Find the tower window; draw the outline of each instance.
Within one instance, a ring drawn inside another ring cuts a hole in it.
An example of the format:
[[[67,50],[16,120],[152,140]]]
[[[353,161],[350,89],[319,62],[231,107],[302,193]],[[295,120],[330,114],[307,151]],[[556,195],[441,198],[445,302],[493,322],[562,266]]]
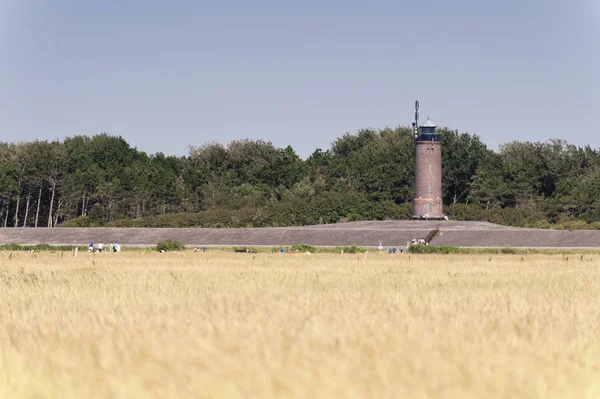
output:
[[[432,183],[429,183],[429,192],[431,195],[432,191]]]
[[[428,205],[428,212],[431,213],[432,213],[432,205],[431,201]]]
[[[428,155],[430,153],[430,149],[428,148],[426,148],[425,151]]]
[[[432,173],[432,166],[433,165],[429,164],[428,169],[429,173]]]
[[[434,148],[431,148],[431,153],[434,153]]]

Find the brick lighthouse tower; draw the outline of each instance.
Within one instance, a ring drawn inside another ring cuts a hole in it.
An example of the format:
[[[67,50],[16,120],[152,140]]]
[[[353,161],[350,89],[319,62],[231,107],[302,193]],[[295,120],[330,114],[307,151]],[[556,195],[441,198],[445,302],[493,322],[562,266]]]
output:
[[[415,122],[413,123],[415,144],[415,179],[413,209],[413,219],[443,219],[442,188],[441,135],[436,133],[436,126],[428,117],[424,124],[419,126],[418,116],[419,102],[415,102]]]

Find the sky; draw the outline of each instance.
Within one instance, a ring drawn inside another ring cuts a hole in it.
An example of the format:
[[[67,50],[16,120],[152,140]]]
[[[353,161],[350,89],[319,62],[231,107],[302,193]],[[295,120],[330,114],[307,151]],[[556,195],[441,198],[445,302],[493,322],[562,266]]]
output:
[[[600,3],[596,0],[411,1],[397,0],[295,0],[212,1],[190,0],[0,0],[0,141],[62,140],[69,135],[107,133],[124,137],[132,146],[149,153],[162,152],[168,155],[187,155],[189,147],[211,142],[226,143],[245,138],[268,141],[279,147],[292,146],[303,159],[317,148],[328,149],[339,136],[366,128],[409,126],[413,120],[415,99],[420,101],[422,121],[428,116],[438,125],[477,135],[494,151],[508,141],[544,141],[555,137],[579,146],[600,147]]]

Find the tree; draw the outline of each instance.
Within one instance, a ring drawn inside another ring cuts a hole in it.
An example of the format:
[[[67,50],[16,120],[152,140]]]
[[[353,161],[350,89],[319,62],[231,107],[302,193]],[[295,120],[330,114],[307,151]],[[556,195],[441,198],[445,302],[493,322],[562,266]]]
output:
[[[443,200],[446,204],[462,202],[468,201],[470,183],[473,179],[481,163],[486,161],[493,154],[480,139],[477,135],[472,136],[467,133],[461,133],[444,128],[437,131],[442,135]]]
[[[149,155],[132,147],[121,137],[104,134],[68,137],[63,142],[34,141],[14,144],[0,143],[0,224],[13,226],[98,225],[103,223],[127,226],[287,226],[297,224],[328,223],[353,220],[409,218],[414,185],[414,141],[411,127],[363,129],[352,134],[348,133],[334,141],[329,149],[316,149],[304,162],[290,146],[280,148],[261,140],[236,140],[226,145],[213,142],[190,148],[188,156],[169,156],[159,152]],[[477,136],[442,128],[443,195],[446,206],[456,218],[490,221],[518,225],[557,224],[575,220],[594,222],[600,220],[600,204],[597,200],[600,190],[600,154],[588,146],[582,148],[554,139],[544,142],[512,142],[502,145],[499,152],[489,151]]]
[[[18,192],[19,187],[17,174],[12,165],[0,161],[0,223],[2,223],[5,228],[7,225],[9,210],[8,208],[11,200]]]
[[[332,188],[338,191],[354,190],[367,193],[372,201],[392,201],[399,204],[412,200],[414,175],[414,145],[410,129],[398,128],[394,130],[386,129],[379,131],[363,130],[354,136],[346,134],[333,144],[330,159],[327,164],[327,168]]]
[[[105,214],[105,210],[103,205],[99,203],[97,203],[92,206],[88,217],[91,224],[96,226],[101,225],[104,223]]]

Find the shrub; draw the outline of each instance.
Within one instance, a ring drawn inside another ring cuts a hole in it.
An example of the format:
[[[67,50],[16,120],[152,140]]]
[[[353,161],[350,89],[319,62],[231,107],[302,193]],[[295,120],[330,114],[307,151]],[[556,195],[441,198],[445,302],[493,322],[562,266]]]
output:
[[[419,244],[417,245],[412,245],[408,248],[408,252],[412,253],[427,254],[449,254],[456,253],[460,252],[460,248],[455,246],[436,246]]]
[[[19,251],[23,250],[23,247],[21,245],[15,244],[5,244],[7,245],[2,245],[0,248],[1,250],[12,251]]]
[[[158,251],[162,251],[166,252],[171,251],[178,251],[184,249],[185,247],[183,244],[176,240],[168,239],[169,240],[159,242],[156,247],[157,252]]]
[[[82,251],[87,251],[87,246],[61,245],[54,246],[46,244],[30,245],[6,244],[4,245],[0,245],[0,250],[5,251],[72,251],[77,248]]]
[[[363,216],[357,213],[349,213],[346,218],[348,222],[361,221],[365,219]]]
[[[558,224],[556,228],[560,230],[588,230],[593,226],[591,226],[587,223],[585,221],[579,220],[569,220],[559,224]]]
[[[58,225],[60,227],[90,227],[90,221],[88,217],[86,216],[80,216],[75,218],[74,218],[67,221]]]
[[[349,247],[337,247],[336,250],[341,252],[342,251],[345,253],[351,253],[351,254],[364,252],[367,250],[363,248],[356,245],[353,245]]]
[[[292,252],[293,251],[300,252],[315,252],[315,247],[311,245],[305,244],[296,244],[291,247]]]
[[[258,251],[256,248],[250,247],[233,247],[232,250],[237,253],[258,253]]]
[[[551,223],[546,220],[537,220],[539,221],[535,221],[528,226],[528,227],[542,229],[550,229],[554,227]]]

